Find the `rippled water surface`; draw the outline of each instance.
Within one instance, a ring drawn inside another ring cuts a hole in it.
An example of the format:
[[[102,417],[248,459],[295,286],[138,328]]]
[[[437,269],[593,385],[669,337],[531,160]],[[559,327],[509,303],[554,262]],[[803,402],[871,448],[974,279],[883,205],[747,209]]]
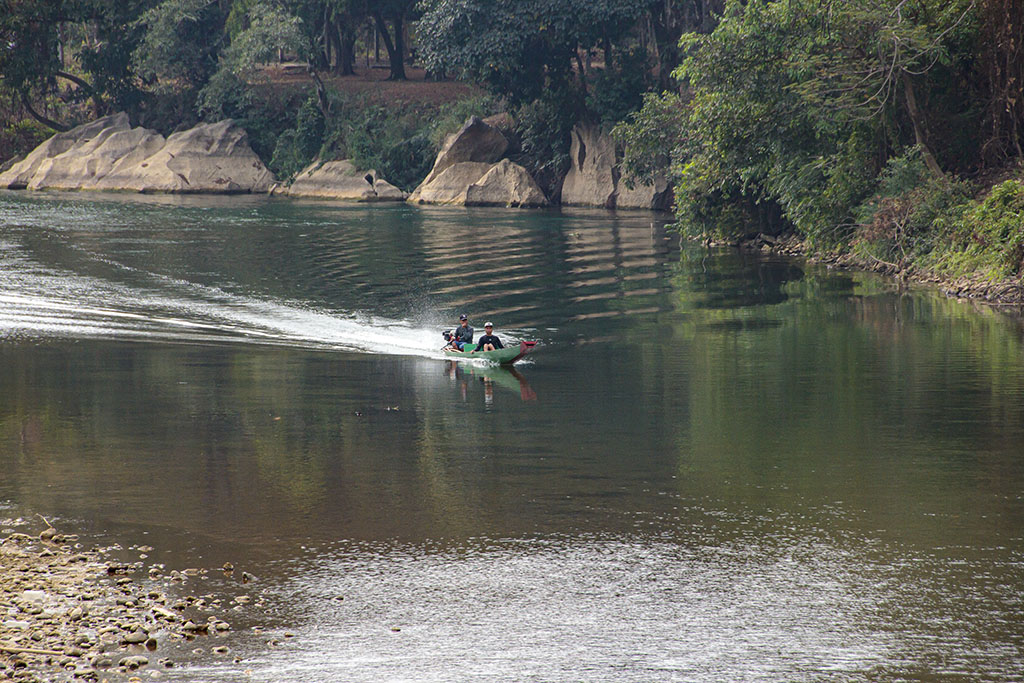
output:
[[[0,193],[0,498],[6,514],[45,514],[99,538],[149,544],[170,568],[232,564],[258,577],[248,591],[268,597],[268,611],[242,614],[227,642],[242,662],[200,656],[163,675],[168,681],[1024,681],[1024,347],[1020,321],[874,278],[753,254],[683,245],[655,214],[447,209],[307,203],[261,197],[186,198]],[[515,371],[443,359],[440,332],[464,310],[478,329],[491,318],[503,340],[537,339],[542,348]]]

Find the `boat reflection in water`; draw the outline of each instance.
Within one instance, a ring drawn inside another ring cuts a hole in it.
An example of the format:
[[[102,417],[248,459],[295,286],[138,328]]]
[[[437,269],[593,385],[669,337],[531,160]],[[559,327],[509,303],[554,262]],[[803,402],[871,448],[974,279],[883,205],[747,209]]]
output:
[[[462,400],[468,401],[470,379],[478,379],[484,387],[484,403],[490,406],[493,402],[495,385],[500,386],[513,390],[518,390],[522,401],[537,401],[537,395],[524,376],[512,366],[484,366],[448,361],[446,371],[451,381],[458,384]]]

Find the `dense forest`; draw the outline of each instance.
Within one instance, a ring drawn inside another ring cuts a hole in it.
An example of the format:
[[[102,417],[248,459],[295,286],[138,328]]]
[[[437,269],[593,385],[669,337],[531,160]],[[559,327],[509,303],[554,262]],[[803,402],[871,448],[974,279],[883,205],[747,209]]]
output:
[[[677,224],[689,236],[736,242],[758,235],[795,235],[813,250],[839,250],[887,268],[985,280],[1020,280],[1024,266],[1024,3],[1015,0],[147,0],[0,0],[0,162],[25,152],[50,134],[106,113],[126,110],[136,123],[167,132],[203,121],[233,118],[246,128],[255,151],[284,179],[315,158],[352,158],[408,189],[426,175],[441,141],[470,114],[509,113],[515,124],[515,157],[555,200],[569,163],[569,131],[579,123],[599,124],[618,141],[625,178],[637,183],[666,172],[674,185]],[[385,68],[389,82],[403,82],[413,69],[439,88],[453,81],[473,86],[457,95],[426,102],[354,94],[336,85],[360,69]],[[281,87],[267,73],[283,61],[302,65],[302,87]]]

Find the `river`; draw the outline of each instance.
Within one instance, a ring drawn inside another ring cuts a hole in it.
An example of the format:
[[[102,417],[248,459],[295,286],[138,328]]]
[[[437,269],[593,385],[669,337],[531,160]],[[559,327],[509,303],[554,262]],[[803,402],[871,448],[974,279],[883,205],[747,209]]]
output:
[[[1,192],[0,197],[0,516],[42,513],[93,537],[155,547],[150,559],[175,568],[235,564],[270,606],[259,616],[242,616],[228,643],[242,662],[198,656],[162,674],[164,680],[237,681],[1021,681],[1024,668],[1024,334],[1020,320],[878,278],[753,253],[683,244],[658,214],[577,210],[539,211],[351,205],[253,197],[181,197]],[[536,339],[542,346],[514,371],[443,359],[441,334],[464,311],[478,331],[491,319],[502,340]],[[257,636],[246,619],[268,628]]]

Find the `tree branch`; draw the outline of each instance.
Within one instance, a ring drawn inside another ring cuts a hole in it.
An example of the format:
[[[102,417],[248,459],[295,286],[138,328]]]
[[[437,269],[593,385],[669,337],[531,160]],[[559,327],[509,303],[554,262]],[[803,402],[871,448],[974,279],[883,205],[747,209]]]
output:
[[[69,131],[69,127],[52,120],[37,112],[32,106],[27,94],[23,92],[21,95],[21,104],[32,117],[39,122],[48,127],[59,132]]]

